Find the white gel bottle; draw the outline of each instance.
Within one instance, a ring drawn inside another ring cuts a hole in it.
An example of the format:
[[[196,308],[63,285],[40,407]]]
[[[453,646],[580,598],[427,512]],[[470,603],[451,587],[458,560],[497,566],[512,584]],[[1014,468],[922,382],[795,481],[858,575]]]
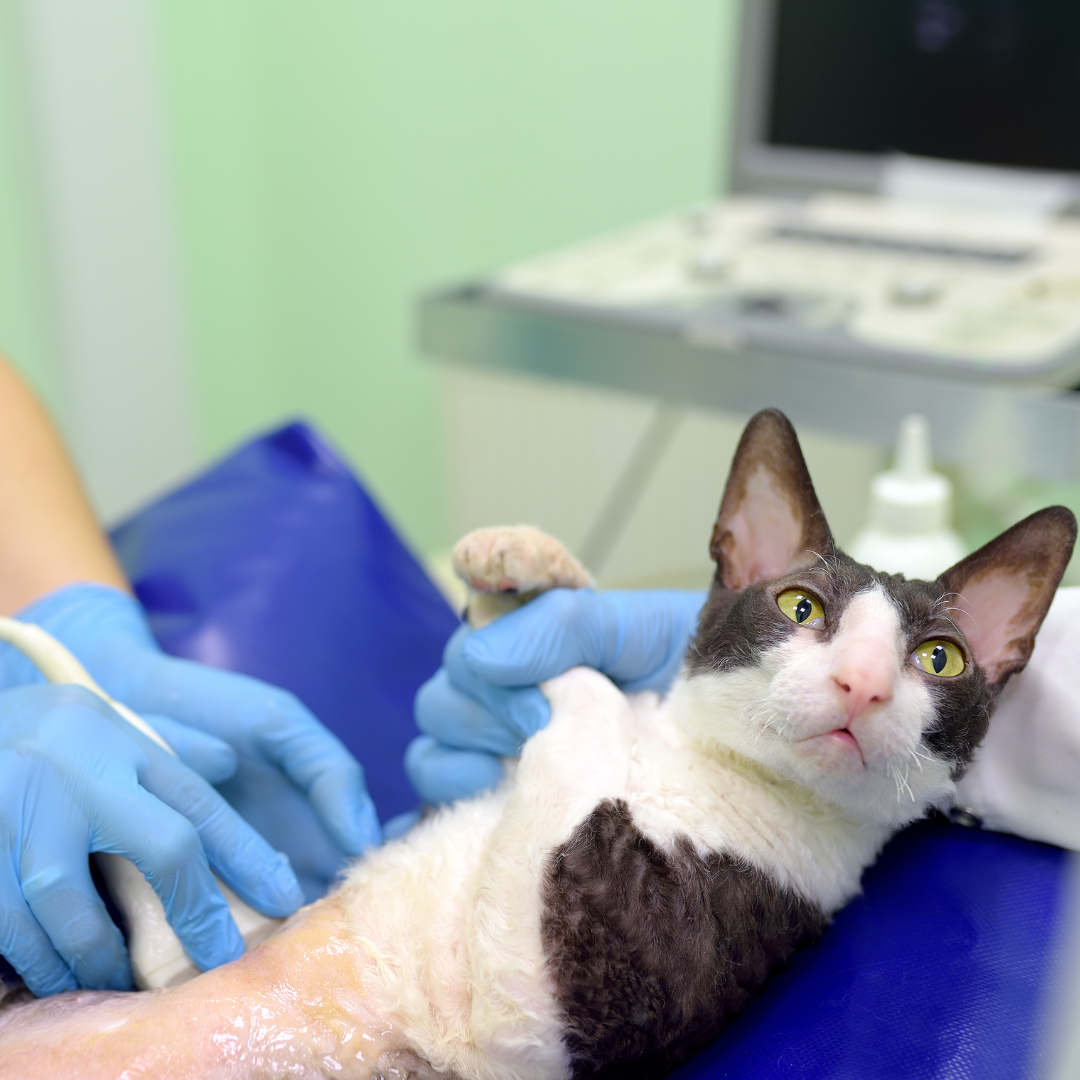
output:
[[[910,578],[933,580],[967,553],[963,542],[951,526],[952,485],[946,477],[932,470],[929,423],[924,416],[913,414],[901,420],[893,469],[876,475],[871,486],[868,522],[849,546],[848,553],[857,561],[888,573],[901,573]]]

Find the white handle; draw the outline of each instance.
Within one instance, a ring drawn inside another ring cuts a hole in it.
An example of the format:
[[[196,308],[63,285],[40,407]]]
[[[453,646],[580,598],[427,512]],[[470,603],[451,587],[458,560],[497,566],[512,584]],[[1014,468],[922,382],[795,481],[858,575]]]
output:
[[[121,703],[114,700],[98,685],[71,652],[49,633],[38,626],[0,615],[0,640],[13,646],[34,663],[50,683],[79,685],[94,693],[105,701],[129,723],[175,757],[175,752],[161,736],[138,715]]]

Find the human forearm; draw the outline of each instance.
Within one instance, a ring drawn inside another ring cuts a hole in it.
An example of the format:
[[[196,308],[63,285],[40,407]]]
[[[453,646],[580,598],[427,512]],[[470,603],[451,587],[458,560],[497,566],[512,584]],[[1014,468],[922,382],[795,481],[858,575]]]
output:
[[[0,355],[0,614],[11,614],[43,594],[75,581],[93,581],[129,590],[128,583],[94,515],[67,452],[48,415],[13,367]]]
[[[404,1075],[407,1070],[392,1071],[408,1052],[389,1022],[365,1002],[365,983],[371,976],[371,962],[345,931],[340,909],[330,900],[305,911],[275,937],[238,960],[170,990],[144,994],[68,994],[45,1003],[32,1001],[0,1008],[0,1080],[72,1076],[100,1080],[131,1072],[185,1080],[276,1076],[290,1074],[369,1080],[374,1075]]]

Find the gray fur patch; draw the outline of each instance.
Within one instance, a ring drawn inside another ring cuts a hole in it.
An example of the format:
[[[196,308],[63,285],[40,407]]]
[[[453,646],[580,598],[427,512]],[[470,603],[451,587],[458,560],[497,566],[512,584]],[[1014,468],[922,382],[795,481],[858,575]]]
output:
[[[719,852],[702,857],[684,836],[669,854],[641,834],[623,800],[601,803],[550,860],[545,890],[542,932],[545,953],[567,1023],[565,1041],[575,1064],[575,1075],[614,1074],[613,1066],[634,1062],[617,1070],[619,1077],[658,1077],[712,1039],[747,1003],[774,969],[786,962],[800,944],[818,938],[827,921],[821,910],[785,890],[762,872]]]

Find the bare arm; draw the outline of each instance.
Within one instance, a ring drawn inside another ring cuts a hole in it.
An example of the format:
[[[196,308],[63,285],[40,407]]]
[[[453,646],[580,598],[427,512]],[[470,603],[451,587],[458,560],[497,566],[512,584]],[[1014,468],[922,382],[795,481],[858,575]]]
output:
[[[13,367],[0,354],[0,614],[10,614],[44,594],[74,581],[97,582],[129,590],[129,585],[93,513],[68,454],[46,411]]]
[[[272,939],[237,960],[172,989],[142,994],[81,992],[37,1001],[17,998],[0,1009],[0,1080],[44,1080],[59,1076],[104,1080],[131,1074],[205,1080],[239,1080],[291,1074],[364,1080],[374,1077],[434,1076],[408,1068],[419,1065],[388,1018],[367,1000],[365,988],[379,974],[374,963],[348,933],[341,908],[330,898],[302,912]]]

